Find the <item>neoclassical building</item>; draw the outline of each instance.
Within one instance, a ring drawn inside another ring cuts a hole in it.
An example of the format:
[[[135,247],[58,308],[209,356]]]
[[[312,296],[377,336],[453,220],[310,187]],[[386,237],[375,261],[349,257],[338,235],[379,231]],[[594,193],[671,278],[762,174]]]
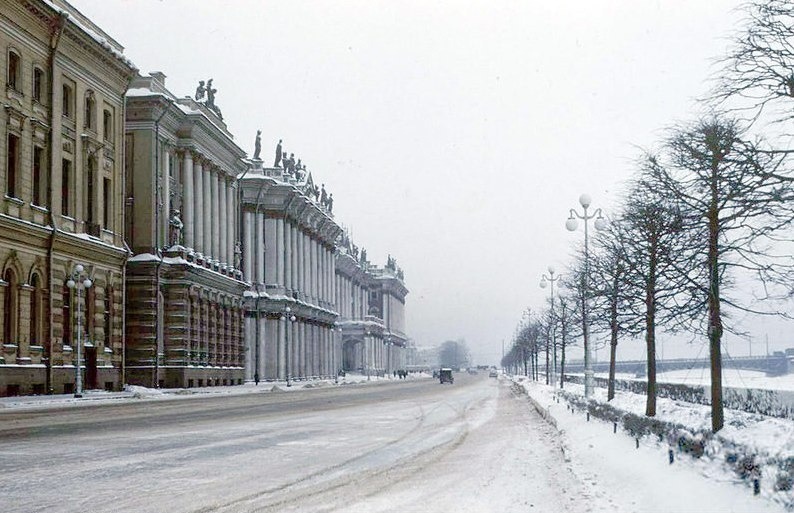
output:
[[[261,160],[253,160],[247,173],[241,178],[243,222],[243,270],[250,287],[245,294],[248,380],[284,380],[333,377],[339,367],[337,312],[335,306],[335,242],[343,230],[334,221],[328,208],[322,205],[313,191],[311,175],[300,181],[284,172],[283,168],[263,168]]]
[[[123,236],[123,146],[124,94],[136,70],[119,44],[63,0],[1,0],[0,5],[0,60],[4,71],[3,120],[0,124],[0,294],[0,395],[73,392],[76,380],[76,368],[80,368],[85,387],[115,389],[124,382],[123,353],[123,281],[126,252]],[[81,357],[78,362],[78,339]]]
[[[337,280],[336,301],[339,313],[339,324],[341,328],[342,354],[341,369],[372,375],[390,374],[407,366],[406,354],[407,338],[405,328],[405,298],[408,292],[403,279],[403,271],[396,266],[396,261],[389,256],[385,267],[374,266],[368,261],[364,250],[359,254],[358,248],[347,237],[343,237],[338,248],[336,270]]]
[[[405,346],[404,301],[408,291],[403,282],[402,272],[391,257],[384,268],[372,266],[349,241],[313,182],[311,174],[288,173],[281,167],[263,167],[260,160],[251,160],[249,169],[241,179],[243,219],[243,270],[250,287],[245,295],[247,355],[247,379],[256,381],[293,380],[334,377],[342,370],[377,375],[390,374],[405,366]]]
[[[243,293],[247,288],[239,267],[239,216],[237,176],[245,171],[245,152],[236,145],[214,102],[214,89],[206,100],[201,97],[208,91],[202,86],[197,96],[178,98],[165,88],[165,74],[158,72],[136,78],[127,94],[126,130],[127,210],[126,239],[134,255],[127,262],[126,327],[127,382],[146,386],[185,387],[242,384],[245,374]]]

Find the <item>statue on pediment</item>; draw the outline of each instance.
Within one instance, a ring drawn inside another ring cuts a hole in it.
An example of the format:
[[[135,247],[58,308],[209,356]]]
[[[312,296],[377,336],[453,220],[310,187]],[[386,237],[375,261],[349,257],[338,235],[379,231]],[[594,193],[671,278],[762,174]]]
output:
[[[328,198],[327,193],[325,189],[324,184],[321,184],[320,201],[321,205],[326,206],[327,206],[327,202]]]
[[[196,90],[195,95],[195,99],[196,101],[200,101],[204,98],[206,90],[205,85],[205,81],[201,80]]]
[[[352,244],[352,253],[355,260],[358,260],[359,250],[359,248],[354,244]]]
[[[259,160],[260,159],[261,147],[261,130],[257,130],[257,132],[255,140],[255,147],[253,159],[255,160]]]
[[[367,263],[367,252],[365,248],[362,248],[361,253],[360,263],[365,264]]]
[[[282,155],[283,157],[282,148],[282,141],[280,138],[279,141],[276,147],[275,154],[275,158],[274,167],[281,167],[280,165],[282,162]]]
[[[402,269],[400,268],[398,268],[397,271],[397,276],[400,280],[404,280],[404,274]]]
[[[333,194],[331,193],[328,198],[327,203],[328,212],[331,213],[332,213],[333,207]]]

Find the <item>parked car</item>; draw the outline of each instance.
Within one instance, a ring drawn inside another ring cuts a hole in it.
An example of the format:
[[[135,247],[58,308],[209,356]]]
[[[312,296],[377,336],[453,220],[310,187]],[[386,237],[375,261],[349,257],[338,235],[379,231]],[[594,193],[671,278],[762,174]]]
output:
[[[492,378],[497,378],[498,376],[498,374],[496,370],[491,370],[489,373],[489,377]]]
[[[452,368],[441,368],[439,374],[439,378],[440,384],[448,383],[453,384],[454,380],[452,373]]]

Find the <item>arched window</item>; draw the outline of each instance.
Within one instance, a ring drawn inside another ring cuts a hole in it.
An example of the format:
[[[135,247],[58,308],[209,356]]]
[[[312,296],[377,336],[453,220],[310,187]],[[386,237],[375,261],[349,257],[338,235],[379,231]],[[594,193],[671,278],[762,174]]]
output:
[[[16,275],[11,269],[7,269],[3,277],[7,283],[4,307],[4,315],[3,338],[5,344],[16,344],[18,335],[17,328],[17,315],[19,310],[18,305],[18,284]]]
[[[63,339],[63,345],[71,346],[73,337],[72,328],[71,292],[71,289],[64,284],[62,291],[63,302],[62,309]]]
[[[30,285],[33,289],[30,296],[30,321],[29,325],[30,333],[29,345],[42,345],[42,334],[41,323],[42,319],[41,304],[42,304],[41,297],[40,280],[38,274],[33,274]]]

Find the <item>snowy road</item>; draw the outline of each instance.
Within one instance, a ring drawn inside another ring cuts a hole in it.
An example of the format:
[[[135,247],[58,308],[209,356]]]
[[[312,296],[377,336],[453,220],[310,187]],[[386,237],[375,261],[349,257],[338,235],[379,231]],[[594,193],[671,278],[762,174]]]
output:
[[[460,512],[515,511],[585,511],[590,500],[565,463],[556,433],[527,406],[526,397],[515,397],[506,384],[480,376],[458,375],[454,386],[439,386],[435,380],[409,381],[162,402],[130,402],[120,405],[41,412],[4,412],[0,417],[0,502],[5,512],[152,512],[341,511],[358,512],[452,510]]]

